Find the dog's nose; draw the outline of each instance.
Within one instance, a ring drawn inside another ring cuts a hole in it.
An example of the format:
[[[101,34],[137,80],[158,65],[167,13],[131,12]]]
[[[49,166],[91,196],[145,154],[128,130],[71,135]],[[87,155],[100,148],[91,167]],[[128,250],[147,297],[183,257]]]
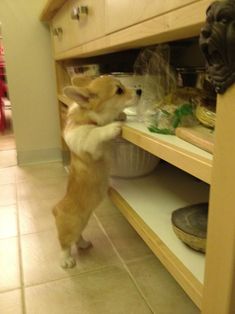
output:
[[[141,96],[142,92],[142,90],[140,89],[136,89],[136,94],[139,96]]]

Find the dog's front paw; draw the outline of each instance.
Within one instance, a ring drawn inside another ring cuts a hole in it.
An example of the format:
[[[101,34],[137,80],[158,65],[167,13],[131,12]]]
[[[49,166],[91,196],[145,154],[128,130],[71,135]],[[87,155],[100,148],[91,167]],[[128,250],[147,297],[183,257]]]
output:
[[[114,139],[120,135],[121,133],[122,127],[122,123],[118,122],[113,122],[111,123],[105,127],[106,135],[108,139]]]
[[[60,264],[62,268],[66,269],[74,267],[76,265],[76,261],[72,256],[69,256],[61,258],[61,260]]]

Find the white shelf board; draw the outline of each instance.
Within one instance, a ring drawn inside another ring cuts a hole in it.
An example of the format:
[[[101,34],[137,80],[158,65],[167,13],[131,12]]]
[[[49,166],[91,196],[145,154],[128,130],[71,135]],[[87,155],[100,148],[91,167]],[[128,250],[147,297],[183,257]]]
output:
[[[122,136],[127,140],[174,165],[179,168],[193,175],[207,183],[211,183],[211,173],[213,161],[213,155],[181,139],[174,135],[166,135],[154,133],[149,131],[144,123],[130,120],[124,124]]]
[[[122,196],[129,205],[144,222],[161,240],[192,274],[200,283],[203,283],[204,273],[205,258],[204,254],[195,251],[189,248],[180,241],[176,236],[172,228],[171,221],[171,215],[174,210],[191,204],[208,201],[209,193],[209,186],[201,181],[196,179],[188,174],[168,164],[164,163],[159,165],[154,173],[148,176],[134,179],[126,179],[112,178],[112,187]]]
[[[167,143],[171,145],[176,146],[181,149],[183,150],[187,150],[194,154],[199,155],[202,157],[211,161],[213,160],[213,155],[181,139],[176,136],[172,135],[168,135],[160,134],[152,132],[149,131],[144,123],[140,122],[132,121],[127,121],[126,125],[146,134],[156,139],[158,139]]]

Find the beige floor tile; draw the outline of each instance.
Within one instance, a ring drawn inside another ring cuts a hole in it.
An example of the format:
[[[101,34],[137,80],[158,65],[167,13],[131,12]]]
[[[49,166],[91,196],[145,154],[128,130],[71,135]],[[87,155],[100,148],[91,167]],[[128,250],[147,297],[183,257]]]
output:
[[[14,135],[11,131],[7,131],[4,135],[0,134],[0,150],[2,151],[16,149],[15,139]]]
[[[0,168],[0,184],[8,184],[15,183],[15,172],[16,167],[8,167],[6,168]]]
[[[64,168],[61,162],[54,162],[52,163],[45,163],[25,166],[17,167],[16,174],[16,178],[17,182],[34,179],[32,180],[40,180],[48,178],[58,177],[63,176],[67,176],[67,173]]]
[[[2,184],[4,185],[0,185],[0,206],[5,206],[12,205],[16,204],[16,188],[15,184]]]
[[[31,200],[19,201],[18,204],[19,211],[20,231],[21,234],[26,234],[39,232],[49,230],[55,228],[54,218],[52,214],[52,209],[55,205],[59,199],[40,200],[36,199],[29,199]]]
[[[60,177],[50,178],[43,180],[43,182],[38,184],[37,186],[39,194],[41,195],[41,199],[56,199],[58,202],[61,198],[62,199],[65,194],[67,186],[67,177],[63,176],[65,177]]]
[[[120,255],[124,261],[130,261],[144,256],[148,256],[153,254],[152,252],[141,238],[133,228],[123,216],[121,213],[117,212],[115,214],[109,215],[99,216],[98,218],[105,230],[111,240],[118,251]]]
[[[0,292],[12,289],[15,289],[20,287],[19,265],[18,245],[17,238],[7,238],[9,239],[4,239],[0,240]]]
[[[13,150],[0,151],[0,168],[8,167],[17,165],[17,156],[16,151],[15,149],[11,149]]]
[[[103,271],[91,273],[87,273],[82,275],[34,287],[26,288],[26,305],[27,313],[40,314],[79,314],[77,313],[86,314],[128,314],[149,314],[151,312],[140,295],[126,272],[120,269],[112,267]]]
[[[95,213],[98,218],[100,217],[104,217],[109,216],[115,214],[120,214],[120,213],[119,209],[115,206],[113,204],[108,196],[107,196],[101,204],[95,211]]]
[[[29,285],[41,283],[66,277],[91,270],[100,269],[115,264],[120,264],[119,260],[107,239],[97,224],[94,218],[92,219],[84,233],[85,238],[92,241],[93,245],[93,248],[83,251],[80,250],[78,254],[74,248],[73,253],[77,259],[77,264],[75,268],[69,270],[65,270],[60,267],[59,262],[60,249],[55,229],[48,231],[22,236],[21,240],[23,264],[24,272],[25,284]]]
[[[22,314],[22,308],[21,295],[21,291],[19,290],[15,290],[13,291],[2,293],[0,293],[0,313],[3,314]]]
[[[67,177],[63,176],[60,176],[56,177],[40,179],[32,179],[29,181],[17,182],[17,196],[19,201],[26,200],[36,200],[57,199],[57,201],[61,199],[64,195],[66,190],[67,182]]]
[[[20,201],[29,200],[33,199],[38,200],[40,195],[36,186],[34,182],[30,181],[23,181],[25,182],[20,182],[16,183],[17,195],[17,200]]]
[[[0,206],[0,239],[5,238],[17,236],[17,223],[16,210],[16,206],[14,205],[10,205],[12,206]]]
[[[162,265],[158,259],[154,257],[148,257],[142,260],[136,261],[137,262],[128,263],[128,266],[138,285],[156,314],[198,314],[200,313],[198,309],[172,277]]]

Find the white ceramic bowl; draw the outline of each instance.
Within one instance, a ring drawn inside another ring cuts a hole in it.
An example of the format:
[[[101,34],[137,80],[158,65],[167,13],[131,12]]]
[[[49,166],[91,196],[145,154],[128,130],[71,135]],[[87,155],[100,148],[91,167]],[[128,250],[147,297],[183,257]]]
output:
[[[135,145],[121,138],[117,138],[119,139],[114,140],[113,145],[111,165],[111,176],[115,177],[130,178],[138,177],[146,175],[152,172],[155,168],[161,159],[149,153]]]

